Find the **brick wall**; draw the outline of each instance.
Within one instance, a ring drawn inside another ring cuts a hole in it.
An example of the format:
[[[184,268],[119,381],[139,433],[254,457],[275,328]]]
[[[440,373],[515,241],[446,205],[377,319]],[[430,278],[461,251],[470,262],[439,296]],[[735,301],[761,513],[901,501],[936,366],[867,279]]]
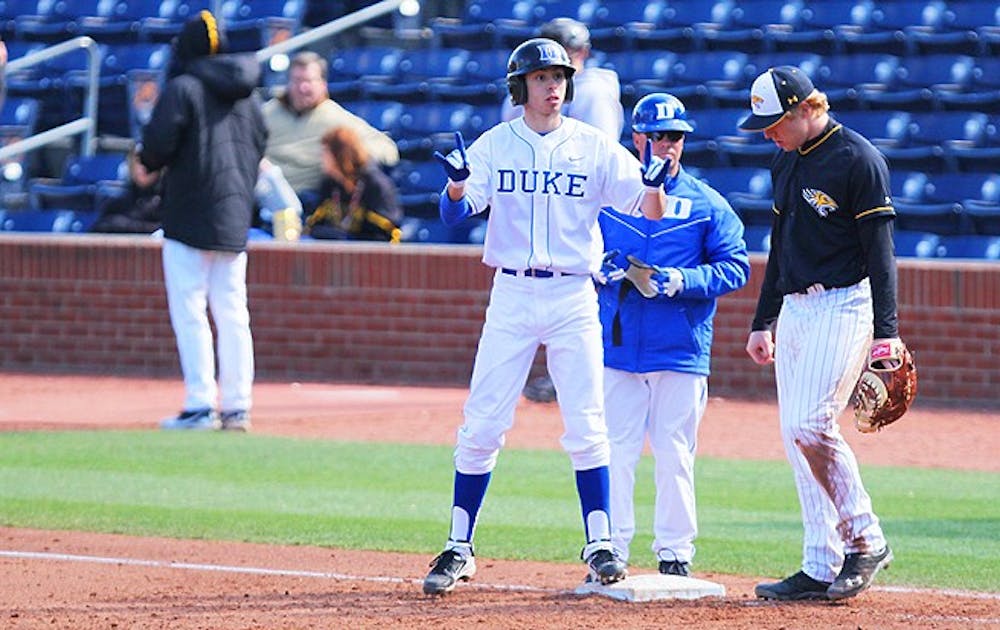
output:
[[[311,380],[455,385],[467,385],[488,294],[492,272],[479,262],[479,247],[334,243],[252,243],[248,279],[259,380]],[[146,237],[0,234],[0,370],[16,371],[179,376],[174,340],[167,315],[158,243]],[[1000,368],[994,357],[1000,354],[1000,264],[905,260],[900,263],[900,331],[917,356],[921,401],[1000,406]],[[763,258],[756,256],[749,286],[720,300],[713,360],[712,393],[720,396],[774,398],[772,369],[756,367],[742,351],[762,274]]]

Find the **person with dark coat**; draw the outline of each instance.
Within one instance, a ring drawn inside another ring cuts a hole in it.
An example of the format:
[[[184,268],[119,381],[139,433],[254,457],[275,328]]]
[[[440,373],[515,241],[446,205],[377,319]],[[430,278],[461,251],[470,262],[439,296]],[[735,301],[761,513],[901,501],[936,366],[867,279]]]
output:
[[[149,171],[163,170],[163,266],[170,316],[177,341],[185,387],[183,412],[161,422],[161,428],[206,430],[218,428],[245,431],[249,426],[254,360],[246,292],[247,239],[255,209],[254,188],[268,135],[255,89],[260,79],[260,67],[253,55],[225,55],[226,38],[211,12],[203,11],[188,21],[172,44],[172,59],[167,81],[143,134],[139,159]],[[219,383],[215,379],[215,351],[206,306],[210,311],[218,333]]]
[[[327,130],[322,139],[322,161],[324,176],[320,190],[321,202],[306,220],[311,238],[322,239],[362,240],[400,242],[401,232],[398,227],[403,215],[395,184],[370,157],[356,132],[346,126]]]

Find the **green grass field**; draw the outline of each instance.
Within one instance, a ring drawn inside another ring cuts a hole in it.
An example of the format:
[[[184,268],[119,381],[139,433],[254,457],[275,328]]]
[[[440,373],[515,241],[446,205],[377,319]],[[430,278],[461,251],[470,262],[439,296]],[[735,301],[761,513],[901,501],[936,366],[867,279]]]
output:
[[[437,554],[447,535],[452,476],[451,447],[335,442],[249,435],[130,432],[0,433],[0,525],[205,539],[219,539]],[[895,553],[896,562],[878,581],[885,584],[1000,592],[1000,474],[904,468],[864,467],[863,475]],[[786,462],[748,462],[701,457],[696,465],[700,532],[695,570],[780,578],[798,568],[802,528],[790,470]],[[485,557],[575,562],[582,543],[582,526],[569,459],[562,451],[506,449],[502,454],[477,527],[477,550]],[[649,548],[652,517],[652,461],[647,456],[640,464],[636,512],[640,531],[632,547],[632,565],[649,568],[655,565]]]

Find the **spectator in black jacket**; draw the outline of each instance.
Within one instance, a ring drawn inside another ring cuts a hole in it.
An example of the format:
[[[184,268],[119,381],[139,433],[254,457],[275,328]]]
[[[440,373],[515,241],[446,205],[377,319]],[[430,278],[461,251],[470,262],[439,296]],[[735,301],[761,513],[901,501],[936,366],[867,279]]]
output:
[[[336,127],[327,131],[322,138],[322,167],[324,175],[319,195],[322,200],[306,221],[311,237],[317,239],[364,240],[398,242],[402,233],[398,227],[403,215],[395,184],[370,157],[359,136],[354,130],[346,127]]]
[[[185,387],[183,412],[161,422],[160,428],[206,430],[218,428],[245,431],[249,426],[254,360],[246,290],[246,243],[254,211],[254,188],[267,137],[259,99],[254,94],[261,72],[253,55],[226,55],[226,40],[211,12],[203,11],[187,22],[173,43],[172,62],[165,87],[144,130],[140,159],[151,172],[165,168],[162,208],[164,237],[163,266],[170,317],[176,337]],[[219,380],[216,384],[213,338],[205,306],[210,309],[218,334]]]

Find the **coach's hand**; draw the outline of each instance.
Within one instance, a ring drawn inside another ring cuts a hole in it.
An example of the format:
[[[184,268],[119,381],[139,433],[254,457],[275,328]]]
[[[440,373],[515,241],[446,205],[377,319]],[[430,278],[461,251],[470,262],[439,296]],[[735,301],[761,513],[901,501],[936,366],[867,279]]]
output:
[[[774,347],[773,336],[770,330],[757,330],[750,333],[746,346],[746,351],[757,365],[766,365],[774,362]]]
[[[625,270],[615,264],[614,259],[620,254],[620,250],[614,249],[605,253],[602,259],[602,267],[594,274],[594,278],[600,285],[606,285],[618,283],[625,277]]]
[[[455,131],[455,141],[457,148],[452,151],[446,156],[437,151],[434,152],[433,157],[442,164],[450,182],[460,185],[470,176],[470,170],[467,160],[464,140],[461,132]]]
[[[658,294],[665,295],[669,297],[673,297],[683,289],[683,276],[679,270],[675,268],[669,267],[668,268],[656,266],[655,271],[650,278],[650,285],[655,289]]]
[[[652,143],[647,137],[642,166],[642,180],[648,189],[657,191],[663,186],[668,177],[671,165],[671,161],[661,159],[653,154]],[[676,178],[669,178],[672,180]]]

